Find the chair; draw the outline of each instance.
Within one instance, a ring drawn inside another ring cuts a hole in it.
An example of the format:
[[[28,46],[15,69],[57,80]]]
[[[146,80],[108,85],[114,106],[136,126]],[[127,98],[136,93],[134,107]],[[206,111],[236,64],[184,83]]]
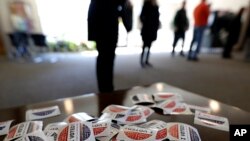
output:
[[[47,47],[46,38],[46,36],[42,34],[31,34],[31,37],[35,45],[39,47]]]
[[[42,57],[38,57],[36,58],[37,62],[41,62],[45,60],[48,55],[43,54],[44,52],[43,50],[45,49],[49,49],[48,48],[46,37],[46,36],[42,34],[31,34],[31,38],[35,46],[39,48],[40,50],[39,52],[41,56],[41,53],[42,55],[43,53]],[[48,58],[51,63],[54,63],[58,60],[54,57],[50,57]]]

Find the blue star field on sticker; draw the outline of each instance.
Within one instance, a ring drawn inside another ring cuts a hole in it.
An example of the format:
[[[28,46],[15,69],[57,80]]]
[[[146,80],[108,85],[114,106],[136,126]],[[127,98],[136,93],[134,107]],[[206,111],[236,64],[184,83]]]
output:
[[[0,130],[2,130],[7,126],[0,126]]]
[[[46,116],[53,113],[55,110],[56,109],[51,109],[53,110],[49,110],[40,112],[33,113],[33,115],[40,116]]]

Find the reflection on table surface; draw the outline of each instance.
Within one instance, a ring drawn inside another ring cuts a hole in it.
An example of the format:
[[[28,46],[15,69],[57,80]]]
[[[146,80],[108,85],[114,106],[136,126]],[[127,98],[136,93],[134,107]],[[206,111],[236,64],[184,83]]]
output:
[[[3,121],[13,119],[15,120],[15,124],[25,121],[25,114],[26,110],[31,109],[40,108],[58,105],[61,111],[61,115],[54,117],[43,119],[44,123],[44,127],[49,123],[57,122],[62,121],[68,116],[74,113],[81,112],[85,112],[91,115],[96,116],[100,116],[102,110],[108,105],[113,104],[128,106],[132,106],[131,96],[144,93],[149,94],[153,94],[159,92],[171,92],[180,94],[183,98],[185,103],[200,106],[209,107],[211,110],[211,114],[226,117],[229,119],[229,124],[250,124],[250,113],[229,105],[224,104],[215,100],[204,97],[198,95],[175,87],[162,83],[157,83],[150,86],[144,87],[137,86],[132,88],[128,90],[121,90],[110,93],[88,94],[71,98],[61,99],[40,103],[12,108],[0,110],[0,121]],[[149,117],[149,120],[157,119],[162,120],[166,122],[179,122],[186,123],[193,126],[197,128],[203,141],[207,141],[216,140],[225,141],[229,140],[229,133],[222,131],[201,126],[194,124],[194,115],[163,115],[159,113],[156,113]]]

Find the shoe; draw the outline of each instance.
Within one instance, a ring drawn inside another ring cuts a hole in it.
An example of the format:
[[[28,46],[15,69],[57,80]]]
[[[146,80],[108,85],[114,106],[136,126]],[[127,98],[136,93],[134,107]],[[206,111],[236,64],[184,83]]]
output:
[[[196,57],[192,58],[192,61],[198,61],[200,60]]]
[[[196,57],[188,57],[187,60],[192,61],[198,61],[200,60]]]
[[[223,55],[222,58],[225,59],[232,59],[232,56],[230,55]]]
[[[171,54],[171,56],[175,56],[175,51],[172,51]]]
[[[189,56],[188,55],[187,60],[192,60],[192,58],[193,57]]]
[[[180,54],[180,56],[185,57],[185,55],[183,51],[181,51]]]
[[[145,63],[141,63],[141,67],[144,68],[146,67],[146,64]]]
[[[151,63],[147,62],[146,61],[146,65],[150,67],[154,67],[153,66]]]

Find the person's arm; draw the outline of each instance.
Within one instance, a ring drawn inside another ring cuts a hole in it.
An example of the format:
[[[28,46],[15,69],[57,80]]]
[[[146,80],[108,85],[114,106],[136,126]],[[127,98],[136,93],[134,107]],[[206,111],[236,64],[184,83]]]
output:
[[[147,4],[145,2],[142,8],[142,10],[140,16],[140,21],[143,23],[145,21],[146,15],[146,6]]]
[[[184,29],[188,30],[189,26],[189,20],[185,12],[185,17],[186,21],[185,19],[186,23],[186,28]]]
[[[176,28],[179,20],[178,17],[179,19],[179,11],[177,11],[174,18],[173,22],[173,26]]]
[[[128,32],[132,30],[133,20],[133,7],[130,1],[128,0],[125,1],[127,2],[123,3],[122,8],[123,6],[121,13],[122,20],[125,27],[127,31]]]
[[[206,5],[206,7],[204,11],[205,16],[206,20],[208,20],[210,13],[210,9],[208,5]]]

